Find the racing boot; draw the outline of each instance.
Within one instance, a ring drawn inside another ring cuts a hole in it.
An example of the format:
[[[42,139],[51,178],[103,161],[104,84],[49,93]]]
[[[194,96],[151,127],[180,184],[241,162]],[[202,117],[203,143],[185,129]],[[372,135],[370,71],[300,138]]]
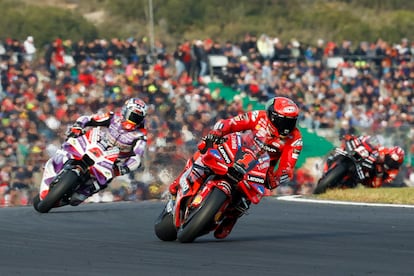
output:
[[[180,175],[178,178],[177,178],[170,184],[169,189],[170,194],[174,197],[177,195],[178,188]]]
[[[82,191],[82,193],[78,192],[76,192],[72,194],[70,201],[70,205],[75,206],[76,206],[80,204],[88,198],[90,196],[85,195]]]
[[[91,180],[84,184],[86,185],[74,193],[72,195],[69,204],[73,206],[77,206],[83,202],[89,197],[94,194],[106,188],[107,186],[108,185],[102,186],[101,186],[96,182],[95,182]]]
[[[62,199],[55,204],[54,208],[65,206],[69,204],[69,200],[65,198],[63,199]]]
[[[219,239],[223,239],[227,237],[230,233],[232,230],[238,219],[238,216],[229,216],[225,218],[224,218],[220,225],[217,228],[214,233],[215,238]]]

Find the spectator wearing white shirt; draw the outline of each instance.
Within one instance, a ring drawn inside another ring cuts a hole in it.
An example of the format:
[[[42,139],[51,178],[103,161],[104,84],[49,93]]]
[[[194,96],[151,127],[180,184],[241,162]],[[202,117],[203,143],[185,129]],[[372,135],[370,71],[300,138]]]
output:
[[[30,62],[35,58],[36,48],[34,44],[34,40],[32,36],[28,36],[24,42],[23,44],[25,53],[25,60]]]

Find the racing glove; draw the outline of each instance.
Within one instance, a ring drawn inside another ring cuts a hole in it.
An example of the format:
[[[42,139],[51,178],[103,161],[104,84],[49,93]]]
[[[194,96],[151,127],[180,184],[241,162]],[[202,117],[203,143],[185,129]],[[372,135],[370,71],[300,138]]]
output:
[[[67,136],[69,138],[73,137],[74,138],[78,137],[83,134],[83,128],[75,124],[75,125],[72,126],[69,130],[69,132]]]
[[[218,141],[222,138],[223,134],[221,130],[212,130],[206,135],[205,139],[214,142],[214,143]]]
[[[353,135],[349,134],[344,134],[346,135],[343,135],[341,139],[347,141],[357,138]]]
[[[371,184],[372,187],[380,187],[383,183],[384,172],[383,168],[381,164],[377,164],[375,168],[374,176],[373,176]]]
[[[223,135],[221,130],[212,130],[204,137],[203,137],[201,142],[197,146],[200,152],[203,154],[207,151],[207,149],[213,145],[213,144],[217,144],[219,142]]]

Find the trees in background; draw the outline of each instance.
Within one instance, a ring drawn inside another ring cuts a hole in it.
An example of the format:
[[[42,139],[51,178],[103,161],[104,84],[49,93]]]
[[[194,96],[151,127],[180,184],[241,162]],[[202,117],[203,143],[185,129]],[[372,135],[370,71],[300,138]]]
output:
[[[203,39],[209,37],[223,42],[227,40],[240,41],[247,32],[257,35],[264,33],[285,41],[295,38],[304,43],[314,44],[318,38],[337,41],[345,39],[357,42],[364,41],[374,41],[379,37],[392,42],[399,42],[401,38],[409,36],[414,28],[414,1],[408,0],[310,0],[306,1],[296,0],[198,0],[152,0],[156,36],[175,46],[175,43],[188,39]],[[2,0],[0,4],[0,40],[8,36],[21,39],[32,34],[40,45],[50,42],[50,38],[58,36],[75,40],[102,37],[142,37],[148,35],[148,0],[92,0],[88,1],[72,0],[53,0],[58,6],[42,5],[51,1],[38,0],[34,6],[31,1]],[[104,20],[94,24],[86,20],[83,15],[96,11],[103,11]],[[70,10],[63,8],[65,3],[74,4],[76,8]]]

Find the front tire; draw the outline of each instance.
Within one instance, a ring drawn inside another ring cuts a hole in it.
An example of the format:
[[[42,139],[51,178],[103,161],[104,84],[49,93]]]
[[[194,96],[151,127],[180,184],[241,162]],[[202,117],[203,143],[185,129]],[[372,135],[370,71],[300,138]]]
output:
[[[227,196],[224,192],[217,188],[214,188],[202,204],[198,209],[194,210],[182,227],[178,230],[177,237],[178,240],[183,243],[190,243],[194,241],[201,233],[205,233],[206,228],[212,224],[217,213],[221,208],[226,201],[227,200]]]
[[[59,174],[60,181],[53,186],[49,191],[46,197],[41,201],[39,197],[39,201],[36,205],[38,195],[34,198],[33,203],[35,210],[41,213],[46,213],[50,211],[63,197],[66,194],[77,184],[78,179],[78,175],[74,172],[70,170],[65,170],[60,176]]]
[[[330,170],[319,180],[315,189],[313,193],[316,194],[320,194],[325,193],[327,189],[337,187],[346,175],[348,171],[348,168],[345,163],[339,163],[338,165]]]

